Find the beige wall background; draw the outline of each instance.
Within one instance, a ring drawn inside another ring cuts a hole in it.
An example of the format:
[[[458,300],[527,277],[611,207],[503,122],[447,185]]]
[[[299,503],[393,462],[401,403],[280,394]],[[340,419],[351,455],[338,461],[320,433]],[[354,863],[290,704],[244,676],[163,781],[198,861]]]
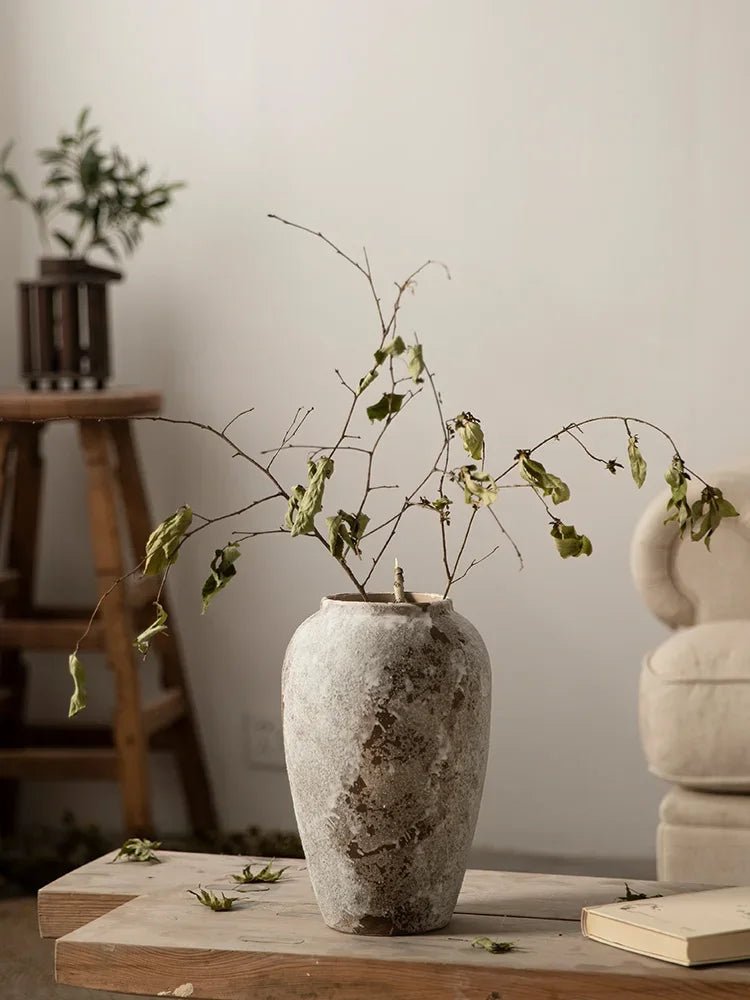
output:
[[[669,426],[695,466],[708,470],[746,455],[749,283],[747,279],[750,152],[745,113],[750,77],[750,6],[740,0],[379,0],[276,0],[269,2],[6,0],[0,4],[3,85],[0,123],[18,137],[20,167],[31,169],[31,153],[88,103],[107,134],[169,176],[190,181],[163,229],[150,233],[114,296],[115,364],[119,383],[160,386],[170,414],[221,423],[247,405],[257,409],[237,427],[246,448],[277,443],[298,404],[315,404],[306,440],[329,440],[348,402],[332,368],[356,378],[366,369],[376,335],[366,289],[356,274],[313,242],[265,219],[269,210],[321,229],[354,253],[364,242],[384,289],[429,256],[448,262],[454,280],[427,275],[403,313],[402,332],[418,331],[451,413],[468,407],[482,418],[494,468],[564,423],[599,413],[635,413]],[[543,510],[522,491],[507,491],[499,509],[526,556],[522,574],[507,546],[459,586],[454,601],[485,635],[495,668],[492,750],[477,845],[586,855],[650,855],[660,788],[646,773],[637,736],[636,691],[641,656],[661,635],[632,590],[626,556],[632,527],[671,457],[656,438],[642,435],[653,474],[640,496],[625,475],[614,479],[565,441],[551,447],[547,463],[572,484],[571,517],[595,542],[591,560],[563,564],[552,547]],[[294,821],[283,771],[250,766],[258,728],[279,726],[279,668],[287,639],[324,593],[343,588],[339,570],[303,540],[257,539],[241,558],[239,578],[204,618],[199,615],[199,590],[213,546],[226,541],[224,529],[182,557],[173,582],[210,768],[224,825],[289,825]],[[256,477],[198,432],[149,425],[139,429],[156,515],[164,516],[185,500],[208,515],[237,507],[264,489]],[[57,428],[48,441],[51,486],[44,520],[42,591],[82,598],[92,593],[79,461],[65,428]],[[15,377],[8,289],[18,270],[31,271],[39,248],[29,221],[1,204],[0,288],[5,382]],[[435,418],[426,397],[414,404],[379,471],[381,482],[416,483],[437,439]],[[54,820],[71,801],[79,816],[114,825],[118,800],[108,789],[28,788],[26,818]],[[415,590],[440,588],[435,524],[416,512],[395,550]],[[64,659],[35,663],[33,713],[61,716],[69,695]],[[158,822],[173,830],[183,819],[173,772],[158,765]],[[586,434],[592,451],[623,458],[626,440],[615,427]],[[93,663],[94,716],[107,708],[107,680]],[[278,464],[288,482],[302,478],[302,455]],[[330,503],[345,503],[351,478],[343,473]],[[489,526],[471,554],[480,555],[496,542]],[[280,515],[267,513],[251,523],[274,527]]]

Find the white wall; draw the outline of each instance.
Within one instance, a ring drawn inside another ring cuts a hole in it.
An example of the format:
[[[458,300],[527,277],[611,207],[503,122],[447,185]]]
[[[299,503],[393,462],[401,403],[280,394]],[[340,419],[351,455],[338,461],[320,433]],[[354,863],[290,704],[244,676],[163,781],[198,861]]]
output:
[[[413,0],[135,1],[6,0],[4,10],[18,28],[16,109],[21,146],[33,150],[88,102],[109,135],[189,184],[162,231],[151,232],[115,295],[116,365],[120,382],[162,386],[170,414],[221,422],[248,404],[258,408],[237,430],[248,448],[272,445],[300,403],[318,407],[306,439],[328,437],[347,400],[331,371],[338,365],[354,379],[364,371],[376,336],[366,290],[355,274],[313,242],[265,219],[270,210],[322,229],[354,253],[365,242],[384,287],[430,255],[449,262],[454,281],[427,276],[404,312],[403,332],[418,331],[451,413],[468,407],[482,417],[495,467],[564,422],[603,412],[640,414],[669,426],[695,466],[708,469],[744,455],[750,295],[747,273],[750,155],[745,109],[750,77],[750,6],[740,0]],[[572,517],[594,538],[595,557],[568,565],[554,553],[543,514],[522,490],[504,495],[500,509],[524,551],[527,569],[520,575],[509,550],[480,568],[455,593],[456,604],[484,633],[495,665],[496,689],[491,761],[477,844],[597,855],[651,853],[660,787],[646,773],[637,736],[636,691],[640,657],[662,634],[631,590],[626,552],[632,526],[670,457],[656,439],[643,437],[655,473],[640,496],[627,479],[587,466],[573,444],[553,446],[548,462],[573,484]],[[227,826],[293,822],[283,775],[247,768],[243,716],[279,719],[279,664],[290,633],[324,593],[343,587],[336,568],[304,541],[260,540],[242,557],[239,580],[202,619],[196,599],[212,544],[225,541],[224,529],[182,559],[174,585],[222,820]],[[260,494],[258,480],[199,433],[148,425],[139,429],[156,512],[162,516],[187,499],[201,512],[219,512]],[[59,431],[52,461],[56,501],[45,517],[44,589],[89,588],[80,477],[70,474],[66,435]],[[415,589],[438,589],[439,562],[431,523],[417,513],[396,550]],[[410,482],[433,448],[434,416],[423,398],[392,452],[399,481]],[[68,691],[63,660],[39,666],[35,710],[62,715]],[[53,788],[27,797],[27,816],[53,818],[69,796]],[[591,448],[623,458],[624,440],[618,429],[587,434]],[[177,796],[161,775],[159,815],[165,825],[178,823]],[[37,245],[30,226],[23,232],[23,267],[31,268]],[[116,800],[79,801],[79,811],[99,818]],[[291,483],[302,477],[300,460],[280,467]],[[475,554],[495,542],[488,528]]]

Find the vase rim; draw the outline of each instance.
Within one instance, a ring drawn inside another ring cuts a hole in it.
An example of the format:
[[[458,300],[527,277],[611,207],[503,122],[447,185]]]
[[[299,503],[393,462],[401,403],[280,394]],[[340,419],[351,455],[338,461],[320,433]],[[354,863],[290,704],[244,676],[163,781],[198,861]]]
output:
[[[395,602],[392,593],[370,593],[366,602],[359,593],[340,593],[324,596],[321,602],[321,608],[332,606],[342,607],[347,606],[353,610],[368,611],[380,613],[386,612],[407,613],[420,613],[452,610],[453,606],[452,600],[441,595],[432,593],[406,592],[406,602]]]

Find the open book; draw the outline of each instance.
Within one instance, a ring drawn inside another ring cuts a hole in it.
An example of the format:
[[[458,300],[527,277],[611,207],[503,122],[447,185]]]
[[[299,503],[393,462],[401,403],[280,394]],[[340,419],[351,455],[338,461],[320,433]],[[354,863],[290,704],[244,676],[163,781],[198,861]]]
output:
[[[746,959],[750,958],[750,887],[733,887],[589,907],[582,910],[581,925],[585,937],[629,951],[686,966]]]

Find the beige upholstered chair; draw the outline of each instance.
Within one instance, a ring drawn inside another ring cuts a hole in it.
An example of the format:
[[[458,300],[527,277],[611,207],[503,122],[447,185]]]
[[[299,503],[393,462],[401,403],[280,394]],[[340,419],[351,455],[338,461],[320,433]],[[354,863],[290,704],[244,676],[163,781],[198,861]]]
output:
[[[750,884],[750,469],[717,474],[710,479],[741,512],[738,518],[724,521],[712,540],[710,553],[704,545],[681,541],[673,524],[663,525],[666,494],[654,499],[639,523],[632,543],[631,562],[635,582],[652,613],[676,632],[644,659],[640,689],[640,715],[642,742],[651,772],[675,785],[662,801],[657,837],[658,876],[664,880]]]

